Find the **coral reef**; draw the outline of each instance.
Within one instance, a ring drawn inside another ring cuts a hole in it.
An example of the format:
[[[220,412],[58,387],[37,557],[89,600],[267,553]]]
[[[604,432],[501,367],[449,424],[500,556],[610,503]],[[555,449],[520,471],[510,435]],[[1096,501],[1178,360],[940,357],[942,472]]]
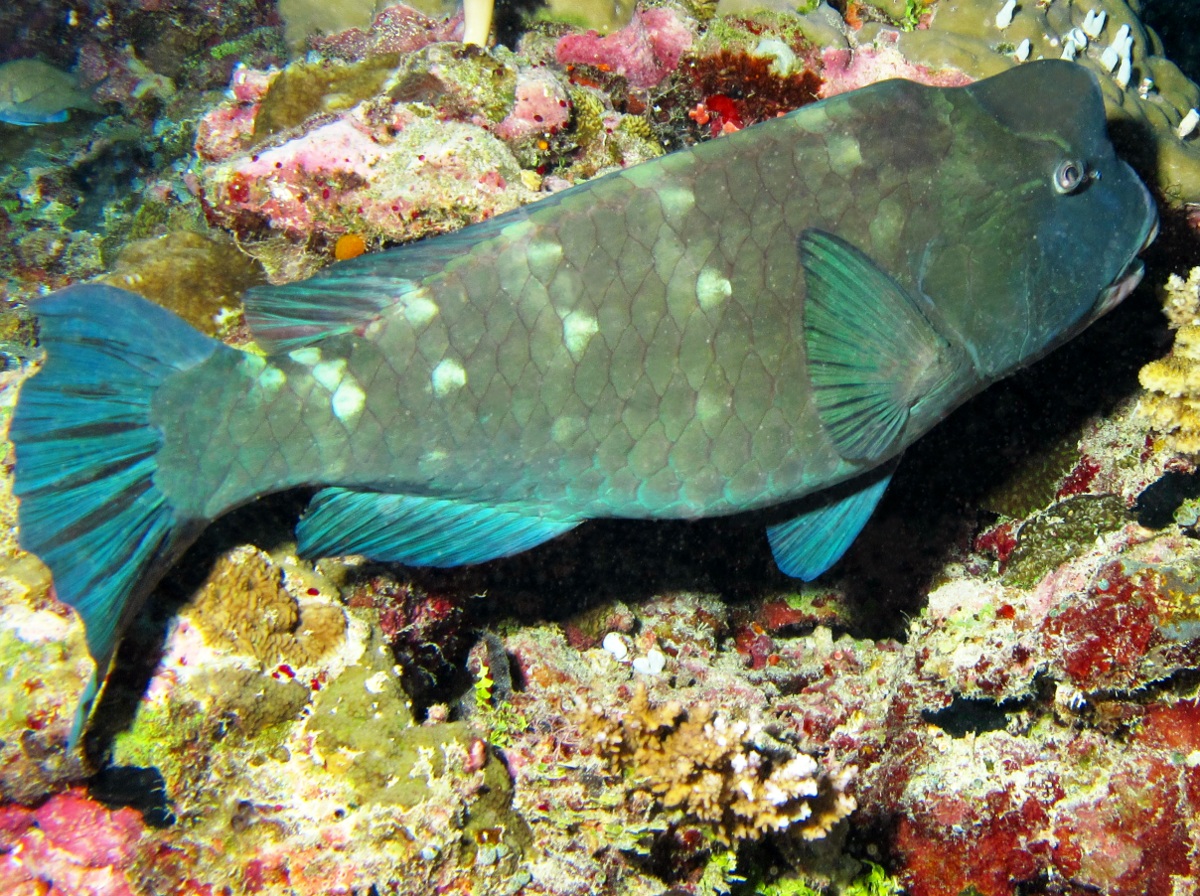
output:
[[[183,230],[126,243],[116,256],[110,272],[101,277],[101,281],[141,294],[178,314],[198,329],[211,335],[219,335],[240,307],[239,297],[243,291],[265,279],[261,266],[236,248],[232,241],[222,235]]]
[[[1162,293],[1163,308],[1172,328],[1176,330],[1174,345],[1166,357],[1150,362],[1140,370],[1139,379],[1146,392],[1138,408],[1150,425],[1167,439],[1175,450],[1187,454],[1200,453],[1200,358],[1200,268],[1193,268],[1186,280],[1175,273],[1170,276]]]
[[[89,896],[135,896],[131,881],[138,852],[137,845],[145,831],[138,812],[128,808],[111,811],[91,800],[78,788],[52,797],[35,810],[14,806],[0,807],[0,887],[11,894],[38,893],[85,894]]]
[[[342,608],[330,604],[314,602],[298,603],[281,583],[282,573],[263,552],[249,547],[240,547],[222,557],[199,588],[186,612],[194,618],[197,629],[210,645],[228,651],[248,655],[269,666],[286,660],[308,666],[334,648],[344,635],[346,624]]]
[[[505,894],[889,893],[896,881],[912,896],[1006,896],[1035,891],[1168,896],[1200,888],[1200,749],[1200,504],[1194,455],[1200,452],[1200,269],[1170,278],[1150,261],[1177,344],[1162,360],[1161,327],[1132,301],[1078,343],[968,408],[911,451],[880,511],[843,563],[817,583],[803,585],[775,574],[757,521],[586,528],[534,556],[446,573],[380,567],[345,558],[308,565],[267,521],[236,532],[255,545],[207,544],[155,598],[132,630],[86,752],[63,747],[90,664],[77,620],[55,600],[46,569],[16,546],[11,447],[0,442],[0,886],[17,893],[418,892]],[[81,113],[34,128],[0,127],[0,237],[4,242],[0,426],[6,425],[18,385],[37,364],[36,329],[23,304],[48,290],[95,276],[139,291],[231,342],[245,342],[236,297],[251,282],[299,278],[330,261],[478,221],[585,179],[889,76],[958,85],[1033,58],[1071,54],[1100,75],[1117,136],[1164,199],[1182,207],[1171,263],[1189,269],[1200,229],[1200,142],[1178,129],[1200,98],[1124,0],[1021,3],[1003,24],[998,0],[774,3],[772,12],[730,1],[607,6],[589,34],[555,19],[527,27],[513,47],[463,48],[451,9],[358,3],[353,24],[305,21],[307,3],[36,3],[23,20],[0,8],[3,58],[39,58],[72,75]],[[1080,41],[1089,7],[1107,14],[1095,33]]]
[[[580,727],[610,774],[623,778],[631,794],[648,794],[665,812],[664,821],[695,823],[711,831],[717,841],[728,844],[788,829],[809,840],[823,837],[856,807],[846,788],[853,779],[853,768],[844,770],[831,779],[823,779],[815,760],[771,739],[761,727],[742,720],[729,720],[703,704],[686,709],[678,702],[651,707],[644,684],[638,684],[628,705],[617,711],[594,705]]]

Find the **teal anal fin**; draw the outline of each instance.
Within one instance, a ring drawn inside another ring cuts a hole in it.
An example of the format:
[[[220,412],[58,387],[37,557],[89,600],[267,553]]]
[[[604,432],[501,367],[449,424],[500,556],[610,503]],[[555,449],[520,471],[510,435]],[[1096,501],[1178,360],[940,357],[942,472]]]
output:
[[[891,480],[892,474],[888,472],[848,496],[817,507],[786,522],[768,527],[767,534],[772,553],[781,571],[790,576],[809,582],[821,575],[842,557],[866,524]]]
[[[912,406],[925,396],[941,389],[958,370],[951,347],[937,332],[916,300],[864,253],[838,237],[820,230],[806,230],[799,241],[807,291],[804,310],[804,334],[809,374],[820,419],[840,455],[847,460],[871,462],[886,458],[900,443]]]
[[[434,498],[330,488],[317,493],[297,528],[299,551],[303,557],[360,554],[376,560],[419,566],[448,567],[478,563],[527,550],[573,528],[579,521],[546,518],[505,507],[494,507]]]
[[[34,305],[46,358],[41,370],[22,386],[10,431],[16,454],[14,492],[19,497],[18,536],[21,546],[39,557],[51,570],[56,596],[79,612],[97,669],[83,699],[71,737],[72,746],[77,739],[99,680],[103,680],[120,634],[165,569],[196,534],[190,520],[181,520],[155,484],[156,458],[163,436],[151,422],[152,396],[168,377],[205,359],[222,346],[196,332],[176,316],[129,292],[91,283],[60,291]]]

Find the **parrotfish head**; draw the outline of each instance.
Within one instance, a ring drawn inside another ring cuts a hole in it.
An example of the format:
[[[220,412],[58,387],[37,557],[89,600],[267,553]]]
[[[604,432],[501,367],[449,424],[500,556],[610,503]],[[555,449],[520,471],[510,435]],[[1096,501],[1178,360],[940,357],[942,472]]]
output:
[[[949,116],[955,136],[945,163],[935,177],[937,190],[957,191],[948,231],[927,244],[916,273],[919,290],[929,297],[950,332],[956,332],[983,378],[994,379],[1035,359],[1072,336],[1124,299],[1142,278],[1142,266],[1136,257],[1157,233],[1157,215],[1152,196],[1132,169],[1116,155],[1107,133],[1104,103],[1096,76],[1079,64],[1061,61],[1042,61],[1022,65],[1008,72],[947,94],[953,106]]]

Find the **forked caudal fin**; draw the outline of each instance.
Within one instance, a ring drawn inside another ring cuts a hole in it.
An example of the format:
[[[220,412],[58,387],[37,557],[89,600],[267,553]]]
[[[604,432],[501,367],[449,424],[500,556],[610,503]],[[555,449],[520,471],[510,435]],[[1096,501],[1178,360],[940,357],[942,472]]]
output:
[[[62,290],[35,305],[45,357],[44,367],[23,386],[9,432],[16,451],[14,493],[19,497],[19,543],[51,569],[57,597],[79,612],[96,669],[80,701],[68,746],[76,743],[119,636],[164,571],[194,537],[200,521],[181,520],[154,483],[156,455],[164,439],[151,420],[153,394],[169,376],[200,363],[222,345],[198,333],[178,317],[132,293],[95,283]]]

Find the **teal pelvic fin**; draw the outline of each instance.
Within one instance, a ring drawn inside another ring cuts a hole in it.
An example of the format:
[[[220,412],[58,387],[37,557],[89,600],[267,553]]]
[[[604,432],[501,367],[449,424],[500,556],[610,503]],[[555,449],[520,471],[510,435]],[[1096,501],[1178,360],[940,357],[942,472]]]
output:
[[[19,543],[50,567],[57,598],[75,608],[83,622],[96,669],[79,706],[69,745],[74,746],[123,628],[140,607],[161,574],[194,537],[194,527],[178,517],[155,483],[156,457],[163,435],[151,423],[151,401],[156,390],[170,375],[205,360],[220,344],[199,334],[174,315],[133,294],[107,285],[78,285],[52,295],[35,306],[46,358],[42,369],[23,386],[9,432],[16,452],[14,493],[19,497]]]
[[[955,371],[942,362],[950,350],[913,297],[859,249],[832,234],[818,230],[806,230],[799,240],[807,291],[804,312],[804,336],[810,377],[819,416],[839,454],[847,460],[871,462],[886,459],[900,441],[913,404],[944,385],[942,378]]]
[[[419,566],[447,567],[479,563],[527,550],[573,528],[579,521],[552,519],[502,506],[497,507],[442,499],[332,488],[318,492],[297,528],[300,555],[310,557],[357,553],[376,560]]]
[[[767,531],[770,547],[779,568],[787,575],[807,581],[817,578],[839,560],[859,534],[876,507],[892,478],[892,473],[888,472],[848,495],[810,510],[786,522],[768,527]]]

